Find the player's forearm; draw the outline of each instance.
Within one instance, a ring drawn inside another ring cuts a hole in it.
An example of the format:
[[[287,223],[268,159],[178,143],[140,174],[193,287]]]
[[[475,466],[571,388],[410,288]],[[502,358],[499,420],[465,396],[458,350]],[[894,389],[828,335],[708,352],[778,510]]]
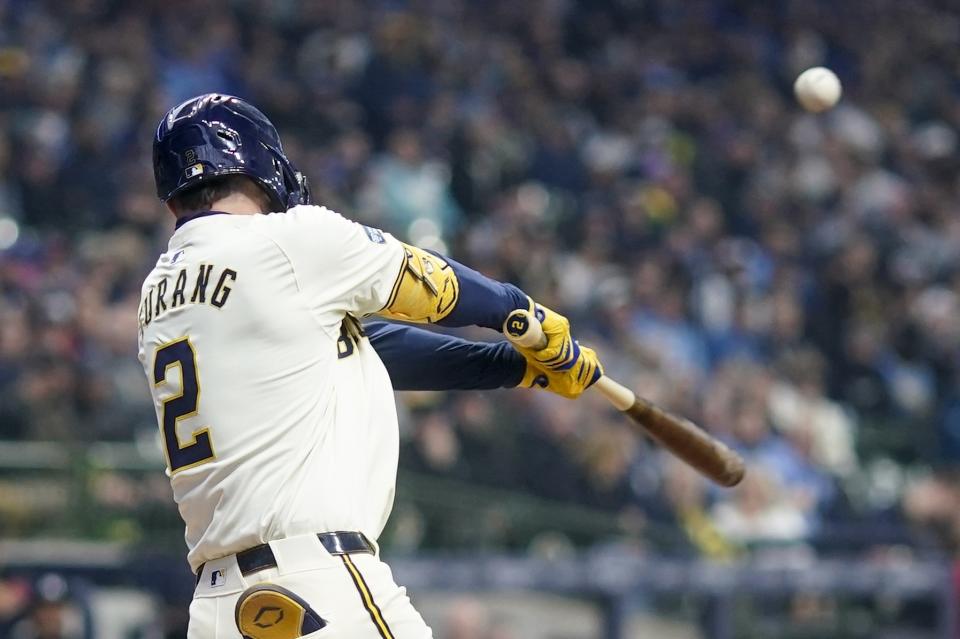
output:
[[[456,275],[460,288],[459,300],[450,313],[437,324],[445,326],[456,327],[473,325],[489,328],[500,332],[507,315],[519,308],[528,308],[530,302],[525,293],[516,286],[489,278],[474,270],[449,258],[445,258],[448,262]]]
[[[385,365],[396,390],[480,390],[516,387],[523,378],[527,365],[523,357],[508,343],[478,343],[409,326],[374,321],[365,324],[364,329],[376,351]]]

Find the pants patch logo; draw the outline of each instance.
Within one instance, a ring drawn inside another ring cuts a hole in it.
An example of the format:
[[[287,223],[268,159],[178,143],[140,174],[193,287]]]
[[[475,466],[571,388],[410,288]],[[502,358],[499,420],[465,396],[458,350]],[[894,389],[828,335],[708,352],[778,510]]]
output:
[[[284,617],[284,612],[281,608],[273,606],[265,606],[260,608],[253,620],[253,624],[260,628],[270,628],[280,623]]]

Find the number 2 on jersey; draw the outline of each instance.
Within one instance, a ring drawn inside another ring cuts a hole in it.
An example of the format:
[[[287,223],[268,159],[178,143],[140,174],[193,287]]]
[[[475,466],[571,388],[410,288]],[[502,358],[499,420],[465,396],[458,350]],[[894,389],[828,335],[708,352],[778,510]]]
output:
[[[180,393],[163,401],[162,408],[162,427],[165,447],[171,473],[209,461],[215,458],[208,427],[193,432],[193,442],[181,443],[177,433],[177,426],[180,420],[197,415],[200,392],[199,378],[197,373],[195,352],[187,336],[177,340],[158,347],[155,356],[153,370],[154,385],[157,387],[168,382],[168,373],[173,366],[179,367],[181,380]]]

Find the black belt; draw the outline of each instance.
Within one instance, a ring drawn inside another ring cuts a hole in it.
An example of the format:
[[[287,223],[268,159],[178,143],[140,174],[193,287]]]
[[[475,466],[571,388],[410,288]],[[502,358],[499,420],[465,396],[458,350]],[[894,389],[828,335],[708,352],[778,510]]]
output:
[[[360,532],[338,532],[317,533],[317,537],[323,546],[330,554],[334,556],[358,553],[375,554],[374,545]],[[237,564],[243,576],[265,569],[277,567],[276,558],[269,544],[260,544],[260,545],[247,549],[236,554]],[[197,572],[196,578],[199,583],[205,564],[201,564]]]

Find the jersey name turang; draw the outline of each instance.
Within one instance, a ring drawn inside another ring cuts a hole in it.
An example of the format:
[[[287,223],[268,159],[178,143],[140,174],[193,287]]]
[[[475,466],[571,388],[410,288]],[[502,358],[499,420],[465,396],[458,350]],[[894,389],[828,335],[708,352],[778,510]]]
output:
[[[230,268],[217,269],[216,265],[201,263],[195,267],[180,269],[175,276],[164,277],[155,285],[150,287],[140,302],[138,316],[141,330],[169,309],[175,309],[186,304],[209,304],[217,308],[222,308],[228,300],[232,289],[231,284],[237,280],[237,270]],[[215,282],[209,295],[207,290],[211,288],[211,281]]]

